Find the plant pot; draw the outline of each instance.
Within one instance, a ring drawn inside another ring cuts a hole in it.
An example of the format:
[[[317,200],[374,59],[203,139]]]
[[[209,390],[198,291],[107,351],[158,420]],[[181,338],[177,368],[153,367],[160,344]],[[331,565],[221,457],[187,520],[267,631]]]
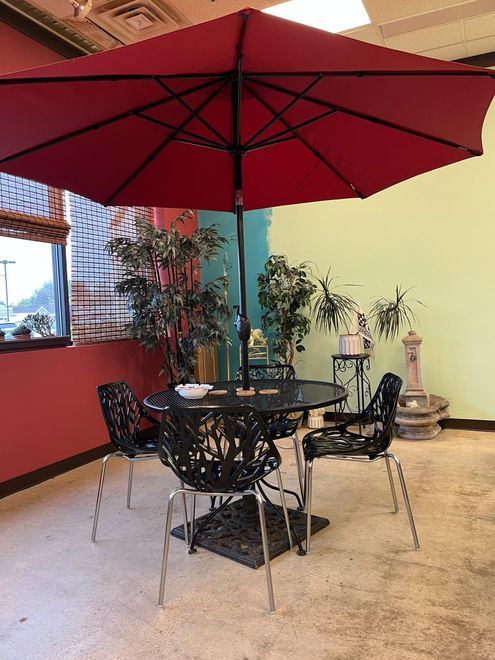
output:
[[[1,342],[5,341],[5,337],[4,335],[0,335],[0,342]]]
[[[31,338],[31,333],[25,333],[17,335],[12,335],[13,339],[16,340],[27,340]]]
[[[344,335],[339,335],[339,353],[342,355],[357,355],[361,353],[361,343],[359,334],[348,334]]]

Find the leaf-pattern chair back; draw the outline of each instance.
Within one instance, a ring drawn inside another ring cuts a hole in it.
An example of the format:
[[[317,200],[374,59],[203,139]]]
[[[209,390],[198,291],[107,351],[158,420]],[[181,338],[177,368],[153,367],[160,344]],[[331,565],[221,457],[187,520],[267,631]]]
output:
[[[370,454],[377,454],[386,450],[391,445],[393,425],[401,387],[403,380],[398,376],[391,373],[386,373],[382,378],[375,393],[369,403],[364,410],[362,416],[366,422],[371,424],[371,436],[372,442],[369,446]]]
[[[176,408],[167,410],[163,415],[159,438],[159,456],[163,463],[172,469],[178,478],[190,487],[200,491],[213,492],[228,492],[244,490],[273,470],[281,463],[281,458],[258,412],[251,406],[210,410],[198,408]]]
[[[104,419],[108,429],[110,440],[119,450],[128,453],[140,448],[142,443],[139,436],[140,424],[143,417],[150,419],[140,402],[128,384],[122,381],[97,386],[97,391]]]

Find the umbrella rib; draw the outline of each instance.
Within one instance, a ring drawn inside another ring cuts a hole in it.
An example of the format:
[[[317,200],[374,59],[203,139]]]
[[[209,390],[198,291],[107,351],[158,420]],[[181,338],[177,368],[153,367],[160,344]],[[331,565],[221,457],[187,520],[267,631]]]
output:
[[[138,168],[130,174],[107,199],[105,202],[105,206],[110,205],[118,194],[120,194],[141,172],[151,161],[173,141],[176,139],[176,135],[180,131],[193,119],[194,115],[191,113],[177,128],[176,130],[166,137],[164,141],[152,152]],[[225,79],[217,88],[213,90],[197,109],[196,112],[200,112],[205,107],[209,104],[212,99],[220,93],[227,83],[227,79]]]
[[[97,82],[116,82],[134,80],[155,80],[158,74],[90,74],[90,75],[38,77],[28,78],[0,78],[0,86],[39,84],[53,84]],[[219,73],[195,73],[159,74],[160,78],[171,79],[190,79],[215,78],[216,81],[229,78],[232,74],[231,70]]]
[[[164,90],[173,97],[191,113],[197,119],[219,139],[227,146],[231,146],[227,139],[216,129],[206,120],[200,115],[197,113],[200,111],[195,111],[191,106],[178,95],[169,88],[158,76],[155,80],[160,86]],[[225,82],[228,80],[226,77]]]
[[[313,80],[296,96],[280,111],[274,116],[263,126],[253,135],[244,143],[244,147],[246,148],[264,132],[269,128],[292,107],[320,81],[322,77],[318,76]]]
[[[169,98],[161,99],[123,112],[106,119],[96,122],[85,127],[74,130],[46,141],[20,151],[0,159],[0,164],[2,164],[45,148],[55,145],[71,138],[79,136],[92,130],[97,130],[103,127],[131,116],[137,113],[147,111],[175,100],[170,96]],[[183,91],[182,94],[187,95],[208,87],[219,81],[215,80],[195,86]]]
[[[227,151],[228,147],[220,144],[201,135],[183,128],[179,132],[202,141],[200,142],[190,142],[193,144],[197,144],[197,146],[205,146],[220,150]],[[176,130],[178,127],[167,122],[136,112],[136,116],[142,119],[169,129]]]
[[[337,108],[331,108],[325,112],[318,115],[277,133],[246,148],[246,151],[250,151],[277,143],[287,139],[285,136],[292,132],[321,120],[337,112]],[[282,140],[277,138],[285,138]]]
[[[314,156],[344,183],[360,198],[364,198],[366,196],[360,191],[359,191],[355,185],[344,177],[333,165],[298,133],[284,118],[280,118],[281,123],[285,125],[287,129],[293,131],[294,135],[306,148],[312,152]],[[265,108],[275,115],[276,111],[272,109],[268,103],[261,97],[258,94],[251,86],[245,85],[249,90]]]
[[[302,72],[298,71],[286,72],[279,71],[265,72],[249,72],[247,75],[251,78],[257,79],[279,77],[284,78],[305,78],[313,76],[321,76],[322,78],[343,77],[421,77],[480,77],[495,78],[495,74],[480,67],[480,71],[419,71],[403,71],[399,70],[381,71],[354,70],[350,71],[310,71]]]
[[[303,99],[324,107],[331,108],[336,108],[337,111],[363,120],[368,122],[377,124],[416,136],[436,142],[443,145],[469,152],[472,156],[478,156],[483,153],[470,148],[439,137],[433,136],[427,133],[401,126],[393,122],[359,112],[345,107],[340,104],[334,104],[309,96],[304,96]],[[255,80],[254,82],[259,85],[280,92],[285,93],[290,96],[297,94],[291,90],[278,85],[261,80]]]

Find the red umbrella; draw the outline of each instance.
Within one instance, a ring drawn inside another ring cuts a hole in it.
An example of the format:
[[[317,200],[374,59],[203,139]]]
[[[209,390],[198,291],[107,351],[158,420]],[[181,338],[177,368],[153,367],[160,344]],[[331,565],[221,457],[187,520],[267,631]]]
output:
[[[481,132],[483,120],[495,91],[493,71],[411,55],[320,31],[247,8],[241,12],[116,50],[0,77],[0,170],[71,190],[106,205],[135,205],[189,207],[236,212],[238,225],[241,315],[246,315],[243,233],[243,210],[322,200],[365,197],[415,175],[482,153]],[[246,334],[242,334],[244,386],[248,387]]]

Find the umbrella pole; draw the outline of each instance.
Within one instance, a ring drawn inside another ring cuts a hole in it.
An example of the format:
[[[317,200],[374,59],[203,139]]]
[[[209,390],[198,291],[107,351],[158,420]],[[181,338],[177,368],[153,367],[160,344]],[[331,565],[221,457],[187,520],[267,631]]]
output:
[[[248,340],[250,336],[251,326],[247,314],[246,280],[245,265],[244,231],[243,214],[243,206],[242,189],[236,189],[235,196],[235,203],[237,227],[238,249],[239,281],[240,308],[236,325],[241,345],[241,360],[242,382],[242,389],[249,390],[250,385],[249,378],[248,351]],[[236,163],[237,157],[234,161],[236,168]]]

